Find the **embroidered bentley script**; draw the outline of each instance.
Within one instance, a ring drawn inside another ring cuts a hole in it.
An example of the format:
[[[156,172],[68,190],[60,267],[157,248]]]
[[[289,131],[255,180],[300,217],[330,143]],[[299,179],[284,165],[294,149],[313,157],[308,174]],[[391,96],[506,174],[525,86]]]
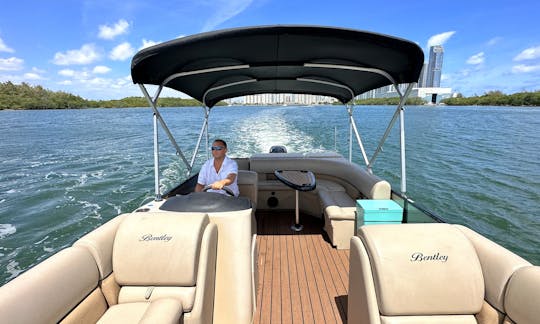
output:
[[[436,261],[445,262],[448,260],[448,256],[439,254],[438,252],[432,255],[424,255],[424,254],[420,252],[416,252],[411,255],[410,261],[414,262],[427,261]]]
[[[140,241],[164,241],[169,242],[172,238],[172,236],[167,236],[167,234],[163,234],[159,236],[155,236],[151,234],[143,234],[139,240]]]

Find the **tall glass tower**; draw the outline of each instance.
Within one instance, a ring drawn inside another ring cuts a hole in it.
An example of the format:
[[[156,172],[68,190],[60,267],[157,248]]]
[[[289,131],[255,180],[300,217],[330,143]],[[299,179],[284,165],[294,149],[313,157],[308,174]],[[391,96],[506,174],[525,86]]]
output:
[[[438,45],[430,47],[429,61],[426,73],[426,87],[440,87],[441,75],[443,60],[443,53],[444,51],[442,45]]]

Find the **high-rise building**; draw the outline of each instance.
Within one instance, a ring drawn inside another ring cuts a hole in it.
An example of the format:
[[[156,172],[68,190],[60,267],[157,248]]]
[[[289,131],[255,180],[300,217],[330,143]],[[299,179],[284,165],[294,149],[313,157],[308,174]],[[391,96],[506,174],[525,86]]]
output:
[[[440,87],[441,76],[443,60],[443,48],[441,45],[431,46],[430,49],[429,60],[426,72],[426,83],[423,87]]]
[[[424,63],[422,68],[418,82],[418,87],[426,87],[427,79],[427,63]]]

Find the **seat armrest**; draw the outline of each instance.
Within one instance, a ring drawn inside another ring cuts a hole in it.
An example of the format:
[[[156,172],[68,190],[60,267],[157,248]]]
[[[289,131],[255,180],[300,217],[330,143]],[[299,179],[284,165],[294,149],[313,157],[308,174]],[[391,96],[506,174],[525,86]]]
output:
[[[112,254],[114,239],[119,225],[128,214],[123,214],[116,217],[82,237],[72,245],[86,248],[93,256],[97,264],[100,274],[100,279],[102,280],[108,277],[112,272]]]
[[[518,269],[512,276],[509,282],[505,297],[504,302],[506,308],[507,314],[514,323],[536,323],[540,318],[540,309],[538,303],[540,300],[540,266],[529,266]]]
[[[529,262],[494,242],[466,227],[461,225],[454,225],[470,240],[476,251],[481,265],[485,284],[486,301],[501,312],[506,313],[504,305],[504,297],[506,292],[506,288],[509,280],[515,271],[523,267],[532,265]]]
[[[152,324],[156,323],[171,324],[179,323],[181,317],[183,313],[183,307],[181,301],[177,299],[167,298],[163,298],[155,301],[151,302],[148,308],[139,322],[141,324]]]

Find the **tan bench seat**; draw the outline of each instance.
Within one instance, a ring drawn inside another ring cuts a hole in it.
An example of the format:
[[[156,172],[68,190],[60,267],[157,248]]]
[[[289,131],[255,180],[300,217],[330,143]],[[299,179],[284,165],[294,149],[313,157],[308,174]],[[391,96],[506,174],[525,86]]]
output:
[[[318,183],[318,195],[321,205],[325,222],[324,228],[334,246],[339,249],[349,249],[350,243],[350,239],[355,233],[354,225],[356,214],[356,199],[352,198],[343,186],[335,182],[327,180],[320,180]],[[366,197],[377,197],[376,199],[390,199],[390,185],[385,181],[380,180],[374,183],[374,189],[368,191]],[[365,175],[366,179],[379,179],[366,173]]]
[[[202,213],[183,213],[162,212],[158,213],[137,213],[120,215],[81,238],[73,246],[59,252],[0,288],[0,313],[2,319],[8,319],[12,323],[128,323],[212,323],[217,243],[217,228],[215,224],[210,224],[208,216]]]
[[[447,224],[397,224],[364,226],[360,227],[359,234],[351,239],[348,306],[348,321],[352,323],[474,323],[532,323],[539,318],[538,303],[540,296],[540,271],[527,268],[533,268],[529,262],[482,236],[463,226]]]

